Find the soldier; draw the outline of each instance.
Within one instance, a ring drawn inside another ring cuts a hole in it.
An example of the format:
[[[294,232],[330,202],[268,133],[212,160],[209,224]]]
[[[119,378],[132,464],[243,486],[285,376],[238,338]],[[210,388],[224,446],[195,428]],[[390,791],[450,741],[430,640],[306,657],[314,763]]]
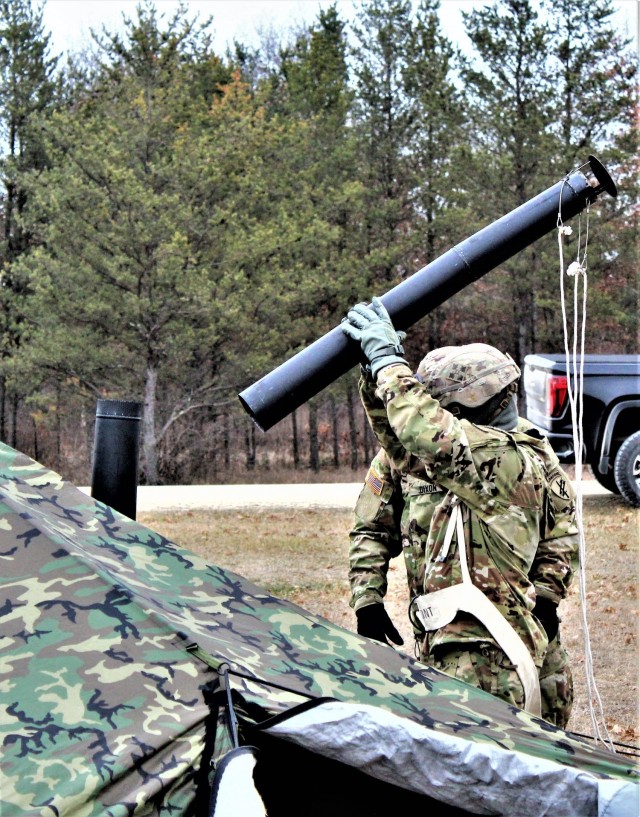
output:
[[[438,348],[425,356],[414,375],[403,356],[401,340],[380,300],[374,298],[371,308],[359,303],[342,323],[344,333],[358,341],[368,362],[360,382],[361,399],[381,448],[371,464],[355,510],[356,522],[350,536],[350,580],[358,633],[386,643],[404,643],[384,607],[389,560],[402,552],[406,564],[417,657],[423,662],[565,728],[571,710],[573,691],[568,657],[560,641],[557,606],[567,593],[577,549],[574,492],[547,440],[517,415],[515,395],[520,372],[512,358],[485,344]]]

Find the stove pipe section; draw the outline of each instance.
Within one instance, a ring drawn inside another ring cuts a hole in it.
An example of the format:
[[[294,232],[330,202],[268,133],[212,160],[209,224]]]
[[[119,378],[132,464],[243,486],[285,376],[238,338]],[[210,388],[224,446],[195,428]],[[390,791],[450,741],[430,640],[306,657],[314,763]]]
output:
[[[383,295],[381,299],[397,329],[405,330],[468,285],[557,227],[559,212],[563,221],[580,213],[604,191],[615,198],[617,194],[616,186],[608,172],[596,157],[590,156],[586,164],[537,196],[457,245]],[[339,325],[239,394],[241,404],[260,428],[266,431],[359,363],[360,351],[357,344],[347,338]]]
[[[132,519],[136,519],[136,510],[138,475],[138,463],[140,432],[140,422],[142,415],[142,403],[136,402],[103,399],[97,401],[95,426],[91,496]]]

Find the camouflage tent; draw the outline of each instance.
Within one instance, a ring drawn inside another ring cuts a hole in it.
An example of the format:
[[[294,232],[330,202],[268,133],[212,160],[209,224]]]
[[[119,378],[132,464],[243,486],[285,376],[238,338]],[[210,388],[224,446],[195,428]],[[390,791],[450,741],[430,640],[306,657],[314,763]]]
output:
[[[393,650],[360,637],[273,596],[239,576],[217,567],[92,499],[45,468],[6,446],[0,446],[0,817],[31,815],[78,817],[134,815],[208,815],[215,767],[222,768],[237,743],[258,746],[255,781],[270,815],[380,813],[434,804],[436,814],[588,815],[637,817],[638,771],[632,762],[548,725],[481,692],[424,667]]]

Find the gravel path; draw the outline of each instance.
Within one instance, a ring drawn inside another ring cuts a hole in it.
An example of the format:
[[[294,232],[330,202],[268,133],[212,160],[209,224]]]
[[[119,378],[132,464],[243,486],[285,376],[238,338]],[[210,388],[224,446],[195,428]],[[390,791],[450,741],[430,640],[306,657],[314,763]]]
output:
[[[319,483],[219,485],[139,486],[137,497],[137,512],[182,511],[198,509],[225,510],[241,509],[292,508],[353,509],[362,485],[361,481],[355,483]],[[594,479],[587,479],[582,482],[583,495],[591,495],[608,493]],[[90,493],[90,488],[81,488],[86,493]]]
[[[165,509],[184,510],[198,508],[208,508],[213,510],[234,509],[256,509],[280,507],[337,509],[342,508],[354,508],[362,483],[346,483],[312,484],[298,483],[294,484],[262,484],[174,486],[139,486],[136,506],[140,512]]]

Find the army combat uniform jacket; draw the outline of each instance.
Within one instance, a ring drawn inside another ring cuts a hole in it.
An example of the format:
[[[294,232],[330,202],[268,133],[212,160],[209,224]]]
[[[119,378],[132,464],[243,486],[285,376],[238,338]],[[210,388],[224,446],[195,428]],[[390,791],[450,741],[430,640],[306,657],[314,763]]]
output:
[[[373,460],[356,506],[356,523],[351,533],[350,560],[351,606],[355,609],[384,600],[389,560],[403,552],[411,597],[460,583],[461,573],[457,547],[450,547],[445,559],[441,551],[455,496],[462,502],[468,565],[472,581],[490,599],[524,642],[539,669],[542,665],[548,644],[546,633],[532,613],[538,594],[557,602],[565,597],[577,548],[573,490],[548,442],[521,419],[516,431],[508,432],[460,420],[439,405],[405,365],[397,365],[382,371],[377,387],[365,379],[361,381],[361,397],[374,431],[382,447]],[[437,648],[481,642],[496,644],[482,624],[467,614],[459,613],[451,623],[427,635],[416,631],[423,659]]]

